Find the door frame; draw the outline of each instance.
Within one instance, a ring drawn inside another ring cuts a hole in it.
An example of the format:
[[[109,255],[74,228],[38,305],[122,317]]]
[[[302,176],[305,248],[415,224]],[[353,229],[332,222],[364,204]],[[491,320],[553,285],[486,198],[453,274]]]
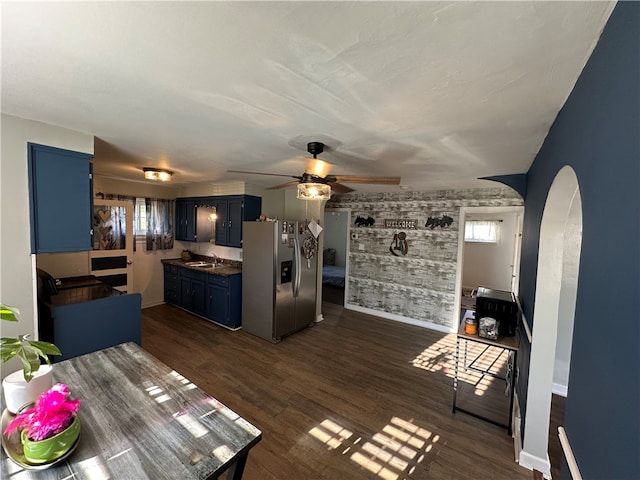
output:
[[[325,225],[324,216],[333,212],[346,213],[346,235],[344,240],[345,244],[345,281],[344,294],[343,307],[346,307],[348,302],[349,284],[348,280],[349,276],[350,261],[349,258],[350,251],[351,225],[351,208],[324,208],[323,221]],[[320,283],[320,293],[322,290],[322,283]],[[324,250],[324,240],[322,247]]]
[[[499,206],[497,207],[461,207],[459,212],[458,245],[456,269],[455,302],[453,311],[452,328],[452,332],[457,331],[460,318],[460,305],[462,293],[463,272],[464,260],[464,240],[466,216],[471,213],[475,214],[480,213],[516,213],[517,217],[517,233],[515,241],[515,245],[513,262],[512,285],[519,285],[521,248],[522,238],[522,230],[524,211],[524,206]],[[517,288],[513,293],[518,294]]]
[[[117,250],[98,250],[92,249],[89,253],[89,268],[90,274],[100,278],[100,276],[108,275],[127,274],[127,284],[123,286],[115,286],[114,289],[131,293],[133,292],[133,275],[134,271],[133,266],[133,247],[135,240],[135,235],[133,231],[133,219],[135,212],[135,204],[129,201],[95,199],[92,206],[92,215],[96,206],[121,207],[125,207],[125,235],[126,239],[125,244],[125,249]],[[92,258],[102,258],[123,256],[124,254],[127,258],[126,268],[96,270],[92,269]]]

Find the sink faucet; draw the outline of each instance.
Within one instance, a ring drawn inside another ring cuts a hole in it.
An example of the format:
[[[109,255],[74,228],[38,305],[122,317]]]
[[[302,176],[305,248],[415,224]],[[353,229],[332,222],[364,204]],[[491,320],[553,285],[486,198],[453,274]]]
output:
[[[221,263],[222,265],[222,260],[220,259],[218,255],[213,252],[211,254],[213,261],[214,266],[219,266]]]

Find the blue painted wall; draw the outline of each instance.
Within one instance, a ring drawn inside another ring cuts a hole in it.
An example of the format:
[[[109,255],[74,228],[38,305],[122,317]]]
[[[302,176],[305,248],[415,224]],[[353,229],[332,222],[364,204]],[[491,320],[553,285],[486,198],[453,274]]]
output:
[[[594,51],[564,107],[559,114],[527,175],[520,295],[525,315],[530,323],[533,315],[540,224],[546,198],[553,179],[562,166],[569,165],[576,171],[582,198],[583,220],[583,237],[565,424],[583,477],[597,479],[640,479],[640,315],[638,307],[640,290],[640,2],[620,2],[616,6]],[[525,355],[522,376],[527,377],[528,360]]]

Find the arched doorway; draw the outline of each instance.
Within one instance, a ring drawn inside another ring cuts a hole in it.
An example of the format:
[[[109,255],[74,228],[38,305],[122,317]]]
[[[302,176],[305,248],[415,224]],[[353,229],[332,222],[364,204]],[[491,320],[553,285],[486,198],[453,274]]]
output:
[[[541,222],[531,350],[524,441],[524,447],[520,455],[520,462],[523,466],[541,471],[546,478],[550,478],[550,463],[548,453],[549,419],[553,386],[564,383],[564,389],[568,386],[570,359],[582,235],[582,212],[580,191],[575,173],[571,167],[565,166],[557,174],[550,188]]]

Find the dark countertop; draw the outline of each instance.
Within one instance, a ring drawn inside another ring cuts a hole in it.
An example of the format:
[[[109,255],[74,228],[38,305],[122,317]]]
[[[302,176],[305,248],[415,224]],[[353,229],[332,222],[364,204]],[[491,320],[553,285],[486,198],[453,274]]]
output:
[[[179,267],[221,276],[230,276],[240,274],[242,273],[242,268],[237,265],[241,262],[234,262],[231,264],[226,264],[227,260],[222,266],[206,268],[200,267],[194,267],[187,265],[186,262],[179,258],[173,259],[163,259],[161,260],[163,264],[175,265]],[[197,261],[201,258],[195,258],[189,261]]]
[[[51,294],[48,303],[53,307],[74,304],[84,302],[115,296],[119,296],[125,294],[104,283],[94,276],[84,276],[61,278],[56,281],[57,293]]]
[[[124,294],[108,285],[102,283],[97,285],[81,286],[60,290],[58,294],[51,296],[50,305],[54,307],[58,306],[67,305],[105,298],[113,296],[119,296]]]
[[[58,290],[63,290],[72,288],[83,287],[98,285],[104,284],[103,282],[93,275],[87,275],[85,276],[81,276],[62,278],[57,279],[56,284]]]

